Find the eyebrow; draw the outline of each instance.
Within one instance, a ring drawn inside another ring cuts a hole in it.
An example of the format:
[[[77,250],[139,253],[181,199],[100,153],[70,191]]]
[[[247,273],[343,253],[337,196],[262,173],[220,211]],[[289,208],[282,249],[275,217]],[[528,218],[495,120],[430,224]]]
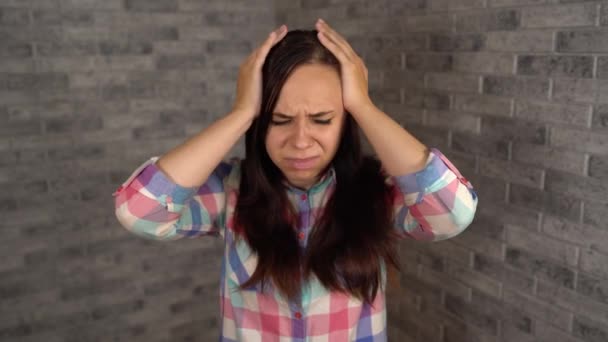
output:
[[[325,111],[316,113],[310,114],[307,115],[314,118],[320,117],[327,114],[334,112],[332,111]],[[274,112],[273,115],[282,118],[291,118],[293,117],[286,114],[278,112]]]

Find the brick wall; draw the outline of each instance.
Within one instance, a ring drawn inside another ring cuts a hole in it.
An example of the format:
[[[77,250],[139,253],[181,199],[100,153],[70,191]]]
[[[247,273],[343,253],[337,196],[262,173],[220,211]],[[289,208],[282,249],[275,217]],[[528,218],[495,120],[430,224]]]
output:
[[[282,1],[110,0],[0,0],[0,178],[5,190],[0,197],[0,257],[0,341],[208,341],[217,339],[217,284],[221,243],[212,239],[185,240],[166,244],[135,238],[119,226],[113,215],[110,194],[145,158],[165,152],[225,113],[232,101],[238,64],[276,23],[287,23],[290,28],[309,28],[321,16],[348,38],[370,68],[370,92],[375,102],[422,141],[443,151],[476,187],[480,200],[476,219],[466,232],[451,240],[429,244],[406,240],[400,245],[403,269],[398,286],[389,291],[389,338],[393,341],[600,341],[608,340],[608,114],[608,3],[594,1],[520,0],[430,0],[372,1],[318,0]],[[231,153],[242,154],[241,144]]]
[[[405,240],[400,246],[403,271],[399,277],[399,286],[389,291],[389,340],[402,342],[415,341],[608,341],[608,77],[608,2],[540,0],[383,0],[379,1],[301,0],[298,4],[278,5],[277,21],[308,27],[320,15],[347,37],[369,66],[370,92],[375,102],[427,145],[437,147],[449,157],[478,190],[480,201],[476,219],[465,233],[450,240],[428,244]]]
[[[168,244],[148,241],[135,237],[122,228],[114,218],[112,193],[138,165],[151,156],[162,154],[230,109],[239,62],[273,29],[274,17],[271,1],[119,0],[0,0],[0,180],[4,190],[0,195],[0,341],[214,341],[218,335],[218,283],[222,243],[212,239],[185,240]],[[241,153],[241,145],[232,152]]]

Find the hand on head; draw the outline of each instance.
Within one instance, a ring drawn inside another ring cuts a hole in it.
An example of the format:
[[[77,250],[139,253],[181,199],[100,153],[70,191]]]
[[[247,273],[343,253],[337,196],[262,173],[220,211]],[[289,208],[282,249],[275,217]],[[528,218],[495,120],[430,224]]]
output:
[[[262,67],[265,61],[267,55],[271,48],[277,43],[286,35],[288,31],[286,25],[282,25],[270,33],[264,42],[256,49],[241,63],[237,83],[237,91],[235,103],[232,111],[242,112],[254,118],[259,114],[262,98]]]
[[[347,41],[324,21],[320,19],[314,24],[318,32],[319,41],[339,60],[342,74],[342,96],[344,107],[348,112],[352,113],[372,103],[368,93],[368,70],[363,61],[352,48]],[[262,44],[256,49],[241,63],[237,83],[237,91],[236,98],[232,112],[241,112],[252,118],[257,117],[261,109],[262,93],[262,67],[271,48],[284,38],[288,31],[286,25],[283,25],[271,32]]]

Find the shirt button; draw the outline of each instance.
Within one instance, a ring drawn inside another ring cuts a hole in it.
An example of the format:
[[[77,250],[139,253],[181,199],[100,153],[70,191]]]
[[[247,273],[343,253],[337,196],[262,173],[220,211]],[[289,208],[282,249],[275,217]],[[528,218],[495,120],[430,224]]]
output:
[[[295,317],[298,319],[300,319],[302,316],[300,312],[295,312]]]
[[[301,196],[301,200],[303,200],[303,201],[307,199],[307,195],[306,194],[302,194]]]
[[[305,234],[302,232],[301,231],[298,235],[298,236],[300,240],[304,240]]]

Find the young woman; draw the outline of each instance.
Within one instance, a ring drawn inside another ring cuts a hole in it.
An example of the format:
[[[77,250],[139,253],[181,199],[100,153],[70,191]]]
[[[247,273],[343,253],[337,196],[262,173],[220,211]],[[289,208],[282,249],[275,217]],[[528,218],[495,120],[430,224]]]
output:
[[[138,168],[114,194],[117,218],[124,227],[138,235],[159,240],[170,240],[208,235],[221,236],[225,244],[220,283],[221,341],[386,341],[385,287],[387,266],[397,267],[396,242],[401,238],[434,241],[450,238],[462,232],[473,219],[477,204],[477,196],[472,186],[439,150],[425,146],[374,105],[368,95],[367,68],[348,43],[326,23],[319,20],[314,31],[287,31],[285,25],[271,33],[263,44],[242,63],[238,77],[236,102],[230,113],[161,157],[153,157]],[[246,159],[222,160],[242,134],[246,134]],[[362,157],[358,135],[360,127],[379,158]]]

